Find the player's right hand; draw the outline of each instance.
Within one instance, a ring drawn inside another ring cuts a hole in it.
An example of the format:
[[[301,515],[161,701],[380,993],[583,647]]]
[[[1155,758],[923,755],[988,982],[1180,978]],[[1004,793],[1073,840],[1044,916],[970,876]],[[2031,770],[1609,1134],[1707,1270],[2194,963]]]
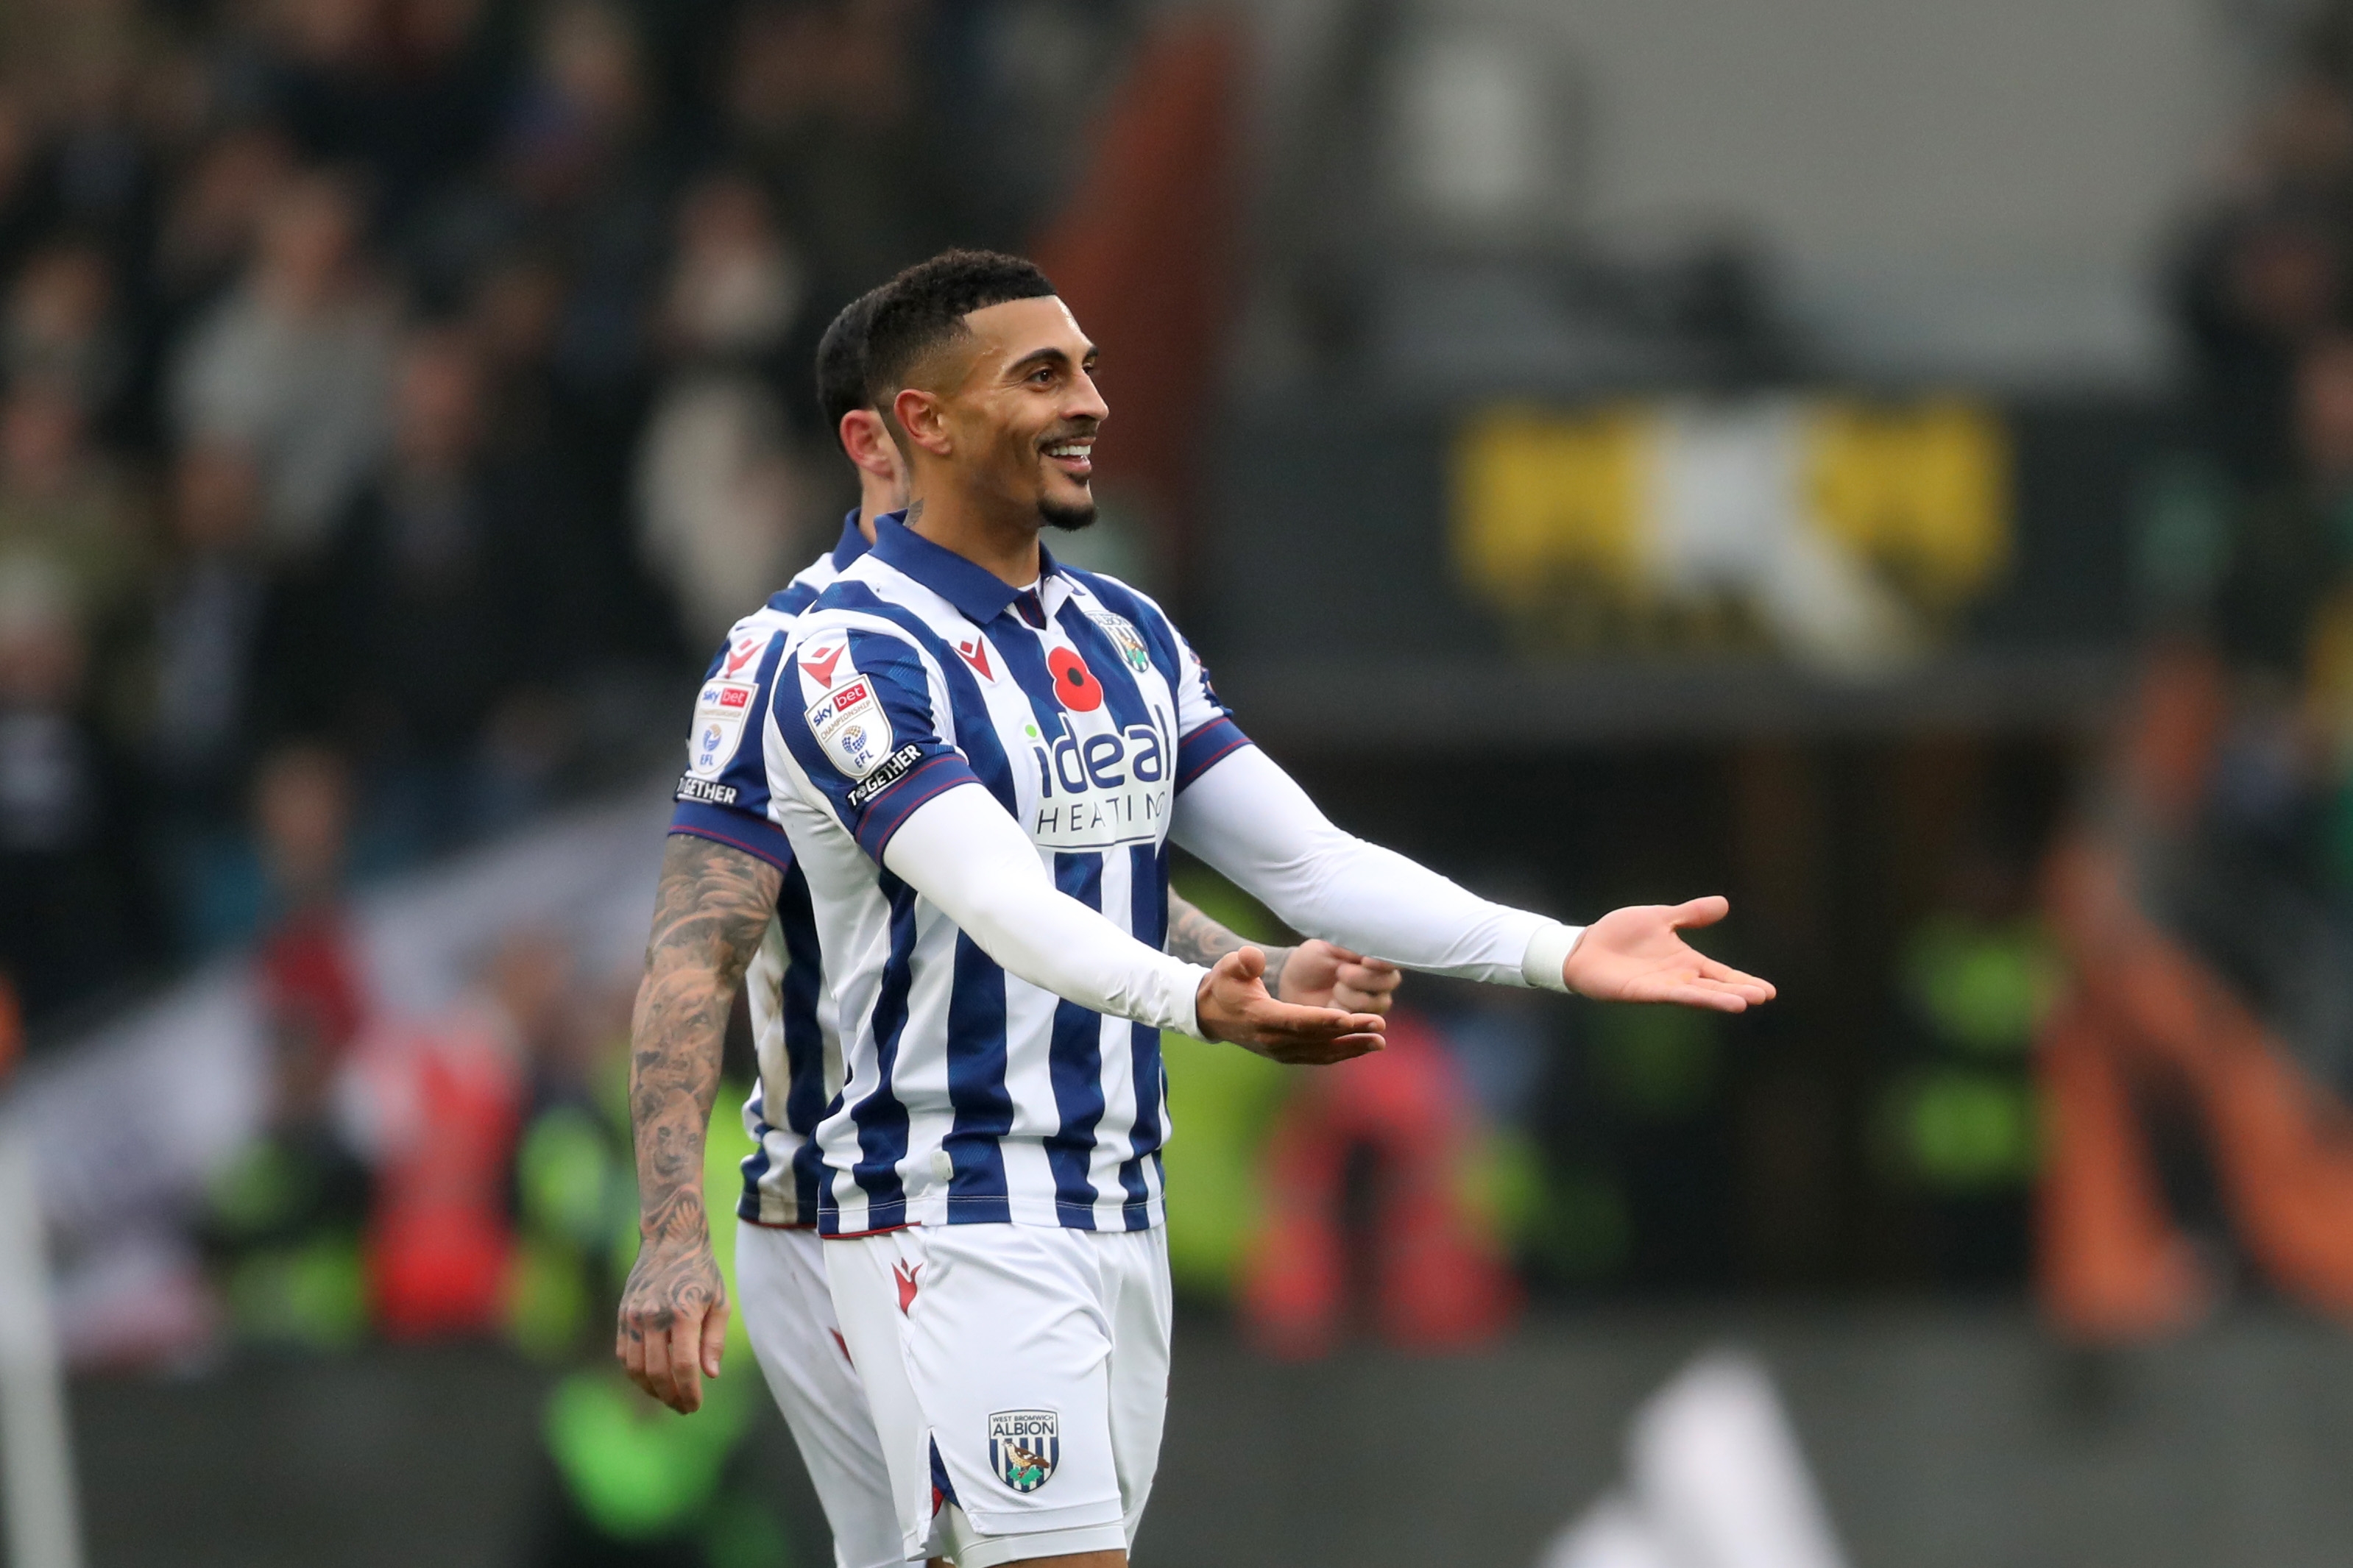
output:
[[[720,1376],[729,1309],[723,1279],[706,1237],[691,1242],[648,1241],[641,1248],[626,1286],[619,1310],[616,1351],[632,1382],[680,1414],[693,1414],[702,1404],[702,1378]]]
[[[1285,1004],[1273,999],[1264,987],[1265,954],[1258,947],[1247,946],[1223,955],[1202,981],[1197,997],[1198,1020],[1204,1038],[1230,1042],[1287,1065],[1329,1065],[1382,1048],[1384,1021],[1379,1016]]]

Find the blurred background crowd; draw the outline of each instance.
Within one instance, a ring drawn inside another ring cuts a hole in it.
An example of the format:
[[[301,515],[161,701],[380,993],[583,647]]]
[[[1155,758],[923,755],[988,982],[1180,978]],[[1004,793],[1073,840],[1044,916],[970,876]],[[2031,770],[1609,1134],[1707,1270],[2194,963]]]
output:
[[[1068,552],[1147,586],[1192,626],[1241,719],[1344,822],[1501,897],[1565,915],[1722,888],[1736,905],[1720,951],[1784,986],[1756,1019],[1577,1008],[1415,977],[1387,1054],[1309,1080],[1226,1048],[1169,1040],[1179,1288],[1259,1354],[1313,1362],[1363,1336],[1418,1352],[1497,1345],[1534,1302],[2027,1298],[2075,1345],[2160,1340],[2244,1298],[2353,1316],[2353,7],[2330,0],[1885,12],[1712,5],[1687,36],[1633,2],[1292,0],[1243,9],[1162,0],[18,0],[0,11],[0,1055],[40,1136],[69,1350],[79,1365],[206,1367],[222,1354],[344,1352],[371,1340],[501,1342],[561,1371],[596,1366],[635,1229],[621,1077],[666,774],[702,658],[729,625],[829,542],[855,491],[811,395],[814,342],[844,300],[951,243],[1035,253],[1105,350],[1104,520]],[[692,1530],[715,1561],[759,1562],[776,1526],[722,1481],[755,1400],[665,1438],[597,1372],[572,1371],[546,1407],[557,1544]],[[1247,935],[1285,934],[1203,868],[1178,887]],[[751,1072],[739,1019],[727,1104]]]

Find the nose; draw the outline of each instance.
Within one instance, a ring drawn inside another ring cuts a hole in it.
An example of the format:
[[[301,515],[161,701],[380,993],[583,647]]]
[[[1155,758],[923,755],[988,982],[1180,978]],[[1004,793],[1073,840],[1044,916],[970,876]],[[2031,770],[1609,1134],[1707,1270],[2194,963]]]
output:
[[[1061,416],[1067,419],[1090,419],[1099,422],[1108,416],[1108,406],[1092,375],[1082,370],[1071,382],[1071,395]]]

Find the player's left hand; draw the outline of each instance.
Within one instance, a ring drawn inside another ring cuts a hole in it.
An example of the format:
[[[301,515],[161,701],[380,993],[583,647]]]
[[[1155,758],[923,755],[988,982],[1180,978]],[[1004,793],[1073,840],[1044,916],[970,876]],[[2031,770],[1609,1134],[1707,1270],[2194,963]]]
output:
[[[1771,999],[1778,994],[1771,984],[1706,957],[1682,940],[1680,930],[1714,924],[1728,914],[1728,900],[1713,895],[1673,906],[1631,906],[1611,911],[1588,926],[1562,967],[1569,988],[1594,1000],[1673,1004],[1736,1014]]]
[[[1367,958],[1327,942],[1310,939],[1284,954],[1275,994],[1282,1001],[1300,1005],[1334,1008],[1347,1012],[1387,1016],[1403,978],[1401,970],[1386,961]]]
[[[680,1414],[692,1414],[703,1404],[702,1380],[720,1377],[729,1310],[725,1283],[705,1236],[687,1239],[650,1238],[641,1247],[624,1289],[617,1327],[616,1352],[632,1383]]]

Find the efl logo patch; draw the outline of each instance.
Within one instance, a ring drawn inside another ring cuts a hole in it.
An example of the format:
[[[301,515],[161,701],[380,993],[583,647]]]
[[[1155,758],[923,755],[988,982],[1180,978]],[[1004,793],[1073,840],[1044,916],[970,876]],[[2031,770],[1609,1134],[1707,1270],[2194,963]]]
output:
[[[861,780],[876,771],[890,754],[893,739],[892,727],[867,678],[859,677],[847,680],[807,710],[806,718],[812,733],[832,762],[849,777]]]
[[[690,774],[707,778],[717,776],[733,756],[757,689],[754,683],[716,680],[706,683],[701,691],[695,712],[694,729],[690,741]]]
[[[992,1470],[1014,1491],[1025,1494],[1035,1491],[1050,1480],[1060,1461],[1059,1413],[1044,1410],[1018,1410],[993,1413],[989,1417],[989,1453]]]

